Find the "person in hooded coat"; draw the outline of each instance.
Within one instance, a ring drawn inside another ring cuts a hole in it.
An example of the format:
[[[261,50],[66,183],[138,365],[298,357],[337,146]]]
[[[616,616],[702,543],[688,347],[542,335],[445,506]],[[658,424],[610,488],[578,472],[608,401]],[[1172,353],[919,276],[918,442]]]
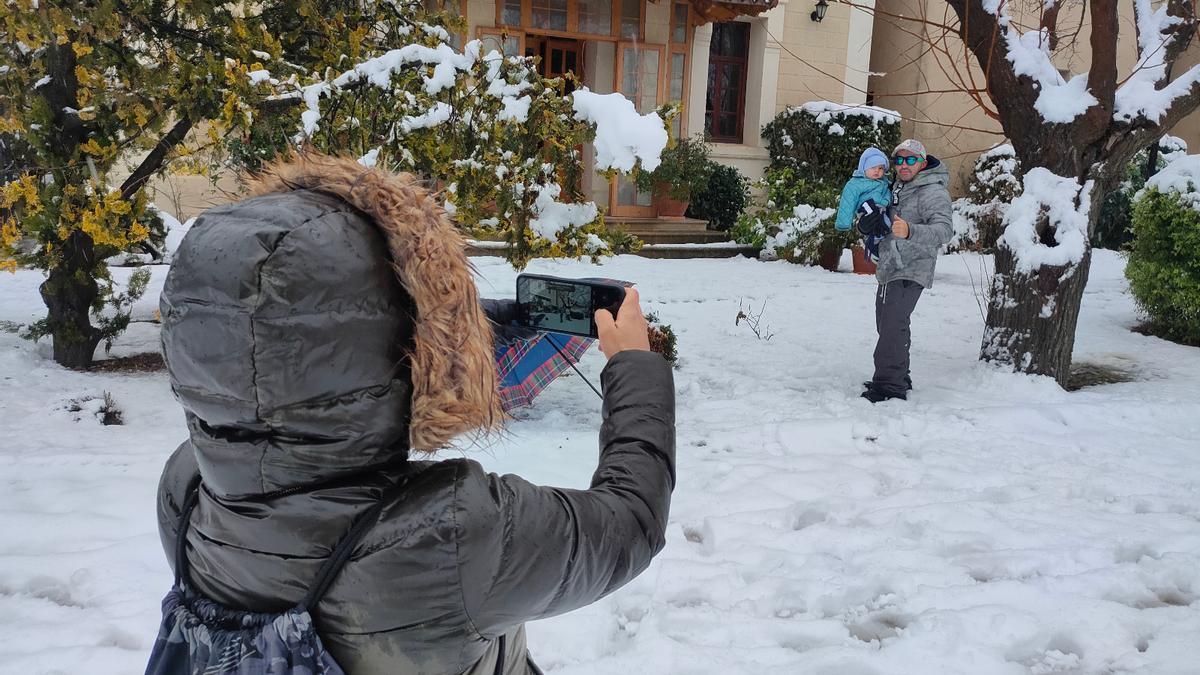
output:
[[[383,509],[313,612],[318,634],[338,663],[351,675],[525,674],[538,672],[526,649],[524,623],[586,606],[634,579],[662,547],[675,475],[674,395],[671,369],[649,350],[636,291],[631,291],[617,319],[599,312],[602,348],[610,359],[601,376],[604,394],[598,465],[587,490],[537,486],[515,475],[497,476],[467,458],[436,460],[428,455],[462,434],[486,434],[502,423],[489,323],[482,310],[462,240],[430,194],[405,175],[393,175],[349,160],[309,154],[269,166],[252,182],[253,198],[209,210],[199,217],[181,244],[161,295],[163,349],[174,394],[184,409],[189,436],[168,459],[160,482],[157,507],[161,539],[170,565],[188,486],[199,475],[199,498],[184,536],[192,584],[206,597],[230,608],[273,613],[296,605],[356,517],[383,499]]]

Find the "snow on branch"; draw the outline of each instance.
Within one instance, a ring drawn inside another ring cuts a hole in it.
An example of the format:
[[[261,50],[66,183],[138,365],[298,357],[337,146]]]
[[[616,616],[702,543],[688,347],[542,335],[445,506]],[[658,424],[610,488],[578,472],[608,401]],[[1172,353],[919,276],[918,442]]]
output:
[[[1013,251],[1018,272],[1030,273],[1043,266],[1066,266],[1080,263],[1086,251],[1088,238],[1088,222],[1091,199],[1092,180],[1081,186],[1076,179],[1058,176],[1043,167],[1035,167],[1024,176],[1022,194],[1014,200],[1005,218],[1005,229],[999,243]],[[1053,244],[1044,241],[1039,223],[1044,217],[1048,222],[1045,228],[1053,230]]]
[[[1174,43],[1180,37],[1178,27],[1187,20],[1170,14],[1171,2],[1154,9],[1149,0],[1134,0],[1135,14],[1138,31],[1138,61],[1131,76],[1116,92],[1114,119],[1128,123],[1140,115],[1157,124],[1169,110],[1175,100],[1187,95],[1200,80],[1200,66],[1195,66],[1160,90],[1157,85],[1166,78],[1168,65],[1173,58]]]
[[[594,124],[596,128],[595,148],[597,170],[615,169],[625,172],[632,171],[639,159],[643,170],[652,171],[660,165],[660,155],[668,141],[666,126],[663,120],[657,113],[639,114],[631,101],[622,94],[598,94],[582,89],[572,93],[576,119]]]
[[[984,10],[996,17],[1006,49],[1006,59],[1012,63],[1015,75],[1028,77],[1035,81],[1039,94],[1034,106],[1044,120],[1051,123],[1069,123],[1099,101],[1088,91],[1088,79],[1086,74],[1077,75],[1069,80],[1065,79],[1053,63],[1050,55],[1051,35],[1047,27],[1020,33],[1006,8],[1007,3],[1003,0],[980,0]],[[1052,3],[1047,3],[1047,8],[1053,7]]]

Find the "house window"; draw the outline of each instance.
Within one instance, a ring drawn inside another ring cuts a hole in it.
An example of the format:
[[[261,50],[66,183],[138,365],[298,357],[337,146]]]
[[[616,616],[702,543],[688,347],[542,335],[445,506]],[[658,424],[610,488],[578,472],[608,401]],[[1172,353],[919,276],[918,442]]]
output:
[[[566,31],[568,14],[567,7],[567,0],[532,0],[532,28]]]
[[[671,34],[671,42],[676,43],[686,43],[689,25],[689,3],[674,3],[673,12]]]
[[[613,14],[612,0],[579,0],[578,5],[579,19],[579,32],[598,35],[611,35]]]
[[[743,143],[743,132],[750,24],[742,22],[713,23],[709,62],[708,84],[705,117],[705,132],[714,142]]]
[[[674,51],[671,54],[668,89],[668,101],[684,102],[684,88],[686,68],[686,53]],[[683,120],[685,113],[682,109],[672,122],[674,137],[680,137],[684,131]]]
[[[620,37],[624,39],[639,39],[641,35],[642,11],[642,0],[621,0],[621,12]]]
[[[501,23],[512,26],[522,26],[522,0],[504,0],[502,7]]]
[[[551,33],[571,37],[582,34],[608,38],[624,37],[633,40],[639,40],[643,38],[644,8],[645,0],[496,0],[496,25],[518,28],[531,32]],[[465,2],[465,0],[422,0],[428,2]]]
[[[676,2],[673,6],[670,36],[667,93],[668,101],[684,103],[687,98],[687,73],[689,45],[691,29],[690,14],[690,4],[686,2]],[[681,110],[672,123],[672,133],[677,137],[681,137],[686,131],[686,110]]]
[[[522,33],[518,31],[490,29],[478,29],[479,36],[482,41],[482,48],[481,53],[485,55],[495,51],[507,57],[518,57],[523,55],[524,37]]]

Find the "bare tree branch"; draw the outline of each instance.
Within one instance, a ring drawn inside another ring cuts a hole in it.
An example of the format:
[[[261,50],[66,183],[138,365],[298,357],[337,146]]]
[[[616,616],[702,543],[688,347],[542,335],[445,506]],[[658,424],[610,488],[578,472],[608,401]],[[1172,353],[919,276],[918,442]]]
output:
[[[1168,35],[1164,62],[1168,64],[1176,62],[1179,58],[1189,47],[1197,29],[1197,23],[1194,0],[1168,0],[1167,15],[1179,20],[1166,30]]]
[[[1088,90],[1099,102],[1086,110],[1081,142],[1092,143],[1106,132],[1111,122],[1114,109],[1117,83],[1117,41],[1119,29],[1118,11],[1116,0],[1091,0],[1092,24],[1090,39],[1092,61],[1088,76]]]
[[[170,151],[183,141],[193,125],[193,121],[185,115],[157,142],[152,150],[137,168],[124,182],[121,187],[121,192],[123,200],[131,200],[134,196],[143,186],[161,167]]]
[[[1060,10],[1062,6],[1062,2],[1054,2],[1054,4],[1048,8],[1043,5],[1043,10],[1040,24],[1040,28],[1045,31],[1049,38],[1049,47],[1052,51],[1058,48],[1059,39],[1057,25]]]

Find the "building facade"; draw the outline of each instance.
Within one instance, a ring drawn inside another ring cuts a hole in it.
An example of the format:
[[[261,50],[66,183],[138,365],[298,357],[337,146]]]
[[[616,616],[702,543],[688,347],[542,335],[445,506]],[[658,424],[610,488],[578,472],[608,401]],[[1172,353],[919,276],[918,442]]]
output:
[[[676,135],[704,134],[710,139],[714,160],[737,167],[751,179],[760,178],[769,158],[760,131],[782,109],[818,99],[856,104],[866,102],[874,22],[868,5],[827,4],[824,0],[803,0],[446,0],[445,9],[463,13],[468,33],[455,39],[481,39],[485,47],[511,55],[538,56],[545,75],[572,74],[579,84],[597,93],[622,92],[644,113],[672,100],[681,103],[683,113],[674,121]],[[235,184],[228,177],[214,184],[201,177],[171,176],[155,183],[156,202],[185,218],[231,198]],[[653,216],[649,195],[638,191],[628,180],[611,181],[588,171],[584,191],[616,218]],[[583,149],[590,163],[590,148]]]

